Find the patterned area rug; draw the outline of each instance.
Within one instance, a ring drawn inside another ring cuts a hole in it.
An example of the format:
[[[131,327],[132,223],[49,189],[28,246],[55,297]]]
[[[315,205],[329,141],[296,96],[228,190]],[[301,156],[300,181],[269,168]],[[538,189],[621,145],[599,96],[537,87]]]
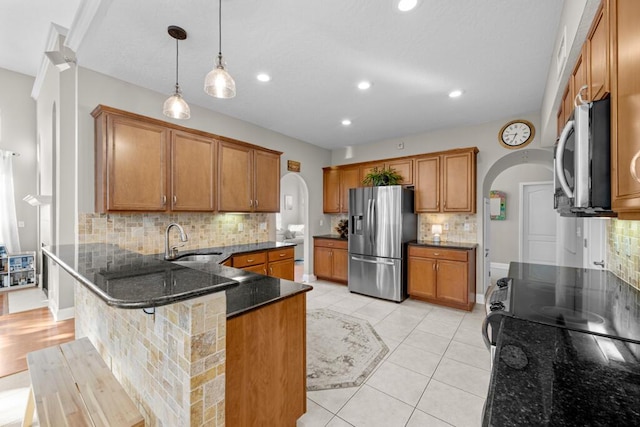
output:
[[[307,391],[337,388],[352,387],[360,385],[388,352],[388,348],[372,327],[368,321],[326,309],[320,309],[307,311]]]

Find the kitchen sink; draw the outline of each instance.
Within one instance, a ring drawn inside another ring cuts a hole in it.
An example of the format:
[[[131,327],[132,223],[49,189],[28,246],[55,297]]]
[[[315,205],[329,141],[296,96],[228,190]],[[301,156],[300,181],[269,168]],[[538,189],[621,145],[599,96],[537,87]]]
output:
[[[223,254],[220,252],[213,252],[206,254],[186,254],[178,257],[171,261],[178,262],[219,262],[219,256]]]

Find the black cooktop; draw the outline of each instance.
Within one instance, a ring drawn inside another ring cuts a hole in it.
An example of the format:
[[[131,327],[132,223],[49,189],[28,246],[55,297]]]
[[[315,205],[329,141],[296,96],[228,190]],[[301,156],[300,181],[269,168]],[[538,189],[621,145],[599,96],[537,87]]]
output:
[[[543,324],[627,340],[640,343],[640,292],[610,272],[603,270],[576,268],[511,262],[509,274],[511,288],[509,306],[509,311],[514,317]]]

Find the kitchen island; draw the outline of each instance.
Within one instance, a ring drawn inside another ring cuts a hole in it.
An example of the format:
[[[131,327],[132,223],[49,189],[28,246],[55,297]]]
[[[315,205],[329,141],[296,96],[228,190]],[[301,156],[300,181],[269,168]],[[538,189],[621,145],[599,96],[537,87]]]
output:
[[[233,254],[263,250],[283,244],[267,242],[255,244],[203,249],[197,252],[217,253],[210,262],[170,262],[162,260],[162,255],[143,255],[108,244],[63,245],[43,248],[45,255],[75,277],[76,338],[88,336],[144,416],[147,425],[251,425],[244,422],[246,412],[260,417],[260,411],[269,411],[268,419],[294,421],[305,412],[305,294],[310,286],[218,265]],[[260,367],[262,378],[253,377],[248,367]],[[272,400],[279,393],[286,397],[287,403]],[[292,369],[282,373],[282,362],[287,362]]]

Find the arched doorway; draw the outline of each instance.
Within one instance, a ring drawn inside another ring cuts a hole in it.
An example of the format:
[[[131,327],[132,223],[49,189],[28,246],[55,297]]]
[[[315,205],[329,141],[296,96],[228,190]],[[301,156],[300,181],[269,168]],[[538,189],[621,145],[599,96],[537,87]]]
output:
[[[311,252],[309,248],[310,237],[309,226],[309,208],[308,204],[309,196],[308,186],[304,179],[297,173],[289,172],[281,177],[280,189],[281,195],[280,208],[280,212],[276,214],[276,240],[296,243],[295,258],[295,281],[309,281],[309,268],[310,264],[308,261]]]
[[[480,302],[490,281],[489,273],[491,268],[492,254],[491,247],[501,243],[499,238],[491,239],[492,229],[492,223],[497,222],[490,219],[489,206],[488,202],[493,185],[497,178],[505,173],[503,181],[498,178],[498,182],[511,182],[516,188],[523,182],[532,181],[540,181],[539,176],[552,177],[553,169],[553,153],[551,149],[530,149],[516,151],[508,154],[497,160],[489,169],[485,175],[481,189],[481,194],[484,201],[483,205],[483,217],[481,257],[483,261],[479,265],[482,272],[477,276],[483,278],[478,282],[482,284],[476,288]],[[502,241],[512,243],[510,239],[514,239],[519,243],[520,235],[519,219],[517,211],[512,210],[511,217],[516,224],[515,229],[511,223],[512,231],[500,230]],[[518,250],[506,248],[508,253],[517,254]],[[512,193],[512,200],[517,192],[519,198],[519,190]],[[511,201],[519,203],[519,199]],[[512,260],[517,260],[516,254]],[[497,227],[507,225],[503,223]]]

